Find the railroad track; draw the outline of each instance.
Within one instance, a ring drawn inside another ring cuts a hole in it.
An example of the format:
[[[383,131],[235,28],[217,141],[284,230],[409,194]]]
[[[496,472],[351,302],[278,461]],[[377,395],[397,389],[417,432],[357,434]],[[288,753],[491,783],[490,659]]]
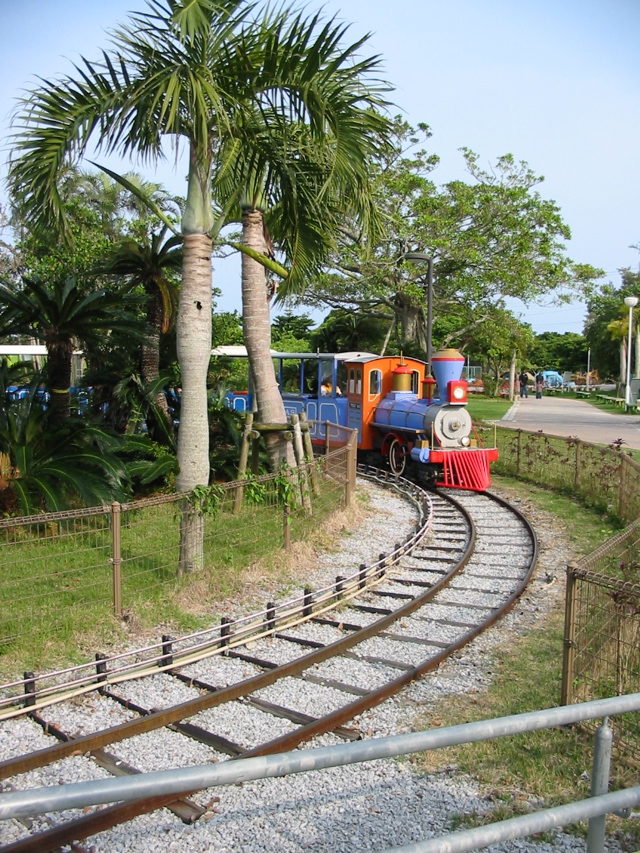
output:
[[[537,547],[534,532],[519,512],[493,495],[476,493],[432,494],[401,480],[360,473],[401,494],[411,504],[416,521],[411,532],[368,565],[362,565],[321,590],[306,589],[295,601],[269,602],[261,613],[222,622],[216,629],[176,640],[165,636],[160,644],[113,658],[100,658],[91,666],[25,679],[0,688],[0,741],[9,734],[17,741],[13,756],[0,762],[1,790],[141,772],[288,750],[319,736],[348,741],[366,736],[363,714],[435,668],[506,613],[524,590],[535,566]],[[77,843],[143,813],[167,806],[179,820],[190,823],[211,814],[211,792],[197,792],[177,800],[175,796],[114,805],[84,814],[75,811],[18,825],[13,820],[0,822],[0,852],[54,850],[73,842],[75,851],[91,849]]]

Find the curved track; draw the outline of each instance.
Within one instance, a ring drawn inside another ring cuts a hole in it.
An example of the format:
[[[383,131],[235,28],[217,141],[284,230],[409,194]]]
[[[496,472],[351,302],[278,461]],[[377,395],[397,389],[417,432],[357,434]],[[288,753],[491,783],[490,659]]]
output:
[[[191,762],[199,763],[288,750],[324,732],[345,740],[363,737],[360,715],[430,671],[506,613],[526,587],[538,557],[535,534],[520,512],[489,493],[428,494],[407,481],[361,470],[361,474],[402,492],[415,508],[418,521],[413,533],[370,566],[361,566],[348,578],[337,578],[333,585],[278,605],[270,602],[262,613],[175,641],[165,636],[162,643],[125,656],[98,660],[92,669],[78,668],[6,686],[0,704],[0,729],[14,725],[42,729],[28,752],[0,762],[4,790],[38,784],[37,770],[58,761],[89,763],[94,775],[134,773],[183,764],[184,738],[199,745]],[[82,839],[145,812],[167,805],[184,822],[196,821],[207,809],[202,795],[175,801],[175,797],[117,805],[77,818],[77,812],[59,826],[43,830],[42,822],[33,822],[28,837],[3,847],[1,851],[45,850]],[[163,764],[152,764],[139,758],[151,740]],[[114,722],[107,727],[100,723],[107,715]]]

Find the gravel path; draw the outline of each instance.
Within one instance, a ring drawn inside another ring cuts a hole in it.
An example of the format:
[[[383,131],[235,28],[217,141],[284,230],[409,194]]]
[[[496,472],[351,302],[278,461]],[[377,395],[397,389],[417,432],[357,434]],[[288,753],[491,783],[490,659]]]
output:
[[[292,853],[303,850],[318,853],[377,851],[448,832],[455,817],[470,812],[490,811],[494,804],[472,780],[446,768],[428,775],[415,772],[405,760],[387,760],[200,792],[194,799],[208,809],[204,817],[189,827],[167,811],[140,817],[126,825],[101,834],[91,840],[92,850],[113,853],[204,853],[208,851],[242,851],[248,853]],[[430,710],[441,697],[484,690],[490,682],[491,652],[514,634],[534,626],[563,596],[564,568],[571,555],[553,517],[527,506],[522,507],[534,522],[539,536],[540,558],[534,581],[520,603],[491,633],[478,639],[437,671],[366,714],[366,732],[372,737],[413,730],[416,716]],[[304,585],[322,587],[339,573],[375,559],[409,531],[416,517],[405,501],[371,485],[366,485],[371,512],[356,529],[341,538],[338,550],[318,555],[317,566],[305,574]],[[145,770],[226,759],[195,743],[193,756],[175,756],[171,734],[168,730],[163,756],[145,754],[145,735],[128,742],[126,760]],[[486,848],[491,851],[584,851],[585,841],[559,831],[550,842],[517,841]],[[18,740],[21,753],[31,735],[28,721],[21,720],[0,725],[0,759],[8,757]],[[10,821],[0,825],[0,843],[5,845],[25,831]],[[54,766],[40,770],[31,784],[54,784],[59,770]],[[314,689],[319,714],[335,700],[330,690]],[[86,717],[86,730],[101,727],[101,703],[97,697],[92,713]],[[263,698],[284,704],[286,684],[265,690]],[[353,661],[354,672],[368,685],[375,674],[368,665]],[[158,676],[157,708],[168,702],[163,693],[166,677]],[[237,678],[237,667],[247,670],[249,665],[227,661],[229,682]],[[331,678],[333,661],[322,664],[316,673]],[[336,743],[336,737],[326,735],[313,741],[310,746]],[[135,681],[126,690],[135,691]],[[620,849],[610,844],[610,853]]]

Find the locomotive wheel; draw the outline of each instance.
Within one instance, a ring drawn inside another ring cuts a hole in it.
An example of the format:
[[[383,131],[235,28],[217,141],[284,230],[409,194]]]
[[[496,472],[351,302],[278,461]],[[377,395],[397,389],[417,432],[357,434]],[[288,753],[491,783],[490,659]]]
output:
[[[393,474],[400,476],[404,473],[406,467],[407,453],[407,446],[396,438],[394,438],[391,443],[388,450],[388,460],[390,469]]]

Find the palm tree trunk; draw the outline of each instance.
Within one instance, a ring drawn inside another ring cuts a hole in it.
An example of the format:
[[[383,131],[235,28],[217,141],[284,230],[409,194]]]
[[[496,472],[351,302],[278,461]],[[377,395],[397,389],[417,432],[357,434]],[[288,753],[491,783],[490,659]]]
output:
[[[158,378],[160,362],[160,341],[163,318],[163,309],[162,298],[157,289],[145,288],[147,299],[147,314],[148,338],[141,344],[140,363],[140,370],[143,383],[147,385]],[[154,400],[159,413],[151,411],[149,416],[152,421],[156,421],[157,417],[164,418],[164,424],[153,423],[149,424],[151,435],[155,440],[162,441],[167,432],[173,434],[173,427],[169,414],[167,400],[161,389],[155,396]]]
[[[287,420],[284,405],[280,394],[270,353],[271,335],[271,321],[264,266],[242,252],[242,294],[244,338],[252,371],[259,418],[264,423],[283,423]],[[257,209],[244,209],[242,215],[243,243],[259,252],[265,251],[263,214]],[[267,450],[272,468],[276,470],[284,464],[296,466],[291,444],[273,432],[266,437]]]
[[[198,485],[208,485],[210,472],[209,461],[209,435],[207,413],[207,395],[206,382],[211,350],[211,317],[212,303],[211,238],[205,234],[191,234],[184,237],[184,263],[177,322],[177,351],[181,374],[182,392],[178,450],[179,474],[176,483],[179,491],[190,491]]]
[[[200,485],[208,485],[210,473],[209,454],[209,435],[206,381],[211,349],[212,272],[211,267],[211,238],[204,234],[191,234],[184,237],[184,263],[177,322],[177,351],[181,374],[182,392],[177,454],[179,473],[176,479],[177,490],[188,492]],[[204,526],[202,514],[187,501],[183,507],[179,567],[179,571],[188,572],[200,569],[204,564],[203,538]]]
[[[73,349],[73,342],[69,339],[57,340],[46,340],[48,363],[47,367],[50,392],[49,410],[51,423],[58,423],[70,417],[70,398],[71,364]]]
[[[209,232],[212,226],[211,183],[211,163],[201,162],[198,158],[196,148],[192,143],[190,151],[190,161],[187,200],[182,222],[183,242],[183,272],[176,327],[178,360],[181,373],[182,392],[177,454],[179,473],[176,479],[178,491],[191,491],[198,486],[208,486],[210,473],[209,452],[209,435],[206,380],[210,360],[212,327],[212,275],[211,258],[212,242]],[[182,513],[179,572],[199,570],[204,564],[204,520],[200,509],[187,499],[184,504]]]

